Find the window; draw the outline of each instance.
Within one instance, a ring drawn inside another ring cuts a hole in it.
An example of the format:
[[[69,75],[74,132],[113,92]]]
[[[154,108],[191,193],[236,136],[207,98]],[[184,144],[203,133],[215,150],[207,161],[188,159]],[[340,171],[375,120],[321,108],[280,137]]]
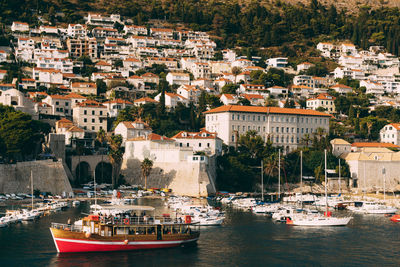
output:
[[[308,128],[306,128],[306,133],[308,133]]]
[[[245,121],[245,115],[242,115],[242,120]]]
[[[237,115],[237,120],[240,120],[240,115]]]
[[[281,132],[284,133],[284,127],[281,127]]]
[[[251,126],[248,126],[248,130],[251,130]]]
[[[187,147],[189,147],[189,143],[187,143]]]
[[[289,127],[287,127],[286,130],[287,133],[289,133]]]
[[[261,128],[262,127],[258,126],[258,132],[260,132]]]
[[[233,134],[231,138],[232,142],[234,142],[234,136]]]
[[[103,111],[100,111],[100,115],[103,115]]]
[[[87,115],[87,110],[84,110],[84,115]]]
[[[59,103],[60,102],[56,101],[56,105],[59,105]]]
[[[258,116],[258,121],[260,121],[260,116]]]
[[[278,134],[279,130],[279,127],[276,127],[276,131]],[[272,129],[273,129],[273,128],[272,127]]]
[[[263,115],[263,121],[267,120],[266,119],[265,115],[264,117]]]
[[[301,128],[301,133],[304,133],[304,128]]]
[[[95,130],[95,128],[96,127],[92,126],[92,130]]]
[[[297,133],[299,133],[299,128],[297,128]]]
[[[210,147],[210,143],[207,143],[207,147]]]
[[[95,123],[95,119],[93,117],[92,122],[93,123]]]
[[[201,147],[201,143],[199,143],[199,147]]]
[[[65,102],[65,106],[68,106],[69,103],[67,102]]]
[[[235,128],[233,124],[232,126],[232,130],[236,129]]]
[[[255,115],[253,115],[253,121],[257,120],[255,119]]]
[[[276,142],[279,143],[279,136],[276,136]]]
[[[87,121],[87,119],[85,117],[84,120],[85,124]]]
[[[92,111],[92,115],[95,115],[95,111],[93,109]]]
[[[242,127],[243,129],[244,132],[246,128],[245,126]]]
[[[263,132],[265,132],[265,127],[263,127]]]

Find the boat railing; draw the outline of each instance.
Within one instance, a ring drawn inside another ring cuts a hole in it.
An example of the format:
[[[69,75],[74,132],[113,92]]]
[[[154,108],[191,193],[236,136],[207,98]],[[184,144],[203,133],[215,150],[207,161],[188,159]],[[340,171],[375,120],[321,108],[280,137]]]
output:
[[[144,225],[165,224],[188,224],[186,221],[181,218],[176,218],[156,216],[157,217],[145,216],[138,216],[134,217],[126,216],[117,217],[107,216],[100,216],[99,221],[100,219],[100,222],[105,224],[122,225]]]
[[[70,231],[77,232],[82,232],[82,225],[67,224],[57,223],[52,223],[51,226],[51,228],[57,229]]]

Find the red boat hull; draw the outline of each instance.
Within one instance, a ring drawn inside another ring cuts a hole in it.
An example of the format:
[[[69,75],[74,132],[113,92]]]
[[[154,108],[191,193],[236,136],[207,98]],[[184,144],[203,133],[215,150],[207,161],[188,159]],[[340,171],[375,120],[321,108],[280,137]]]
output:
[[[162,240],[140,241],[131,241],[125,240],[115,241],[117,240],[109,241],[105,241],[78,239],[55,237],[52,232],[53,238],[56,248],[59,253],[79,252],[94,252],[117,251],[125,251],[132,250],[151,249],[164,248],[177,247],[182,245],[187,244],[195,243],[198,239],[197,237],[191,239],[179,240]]]

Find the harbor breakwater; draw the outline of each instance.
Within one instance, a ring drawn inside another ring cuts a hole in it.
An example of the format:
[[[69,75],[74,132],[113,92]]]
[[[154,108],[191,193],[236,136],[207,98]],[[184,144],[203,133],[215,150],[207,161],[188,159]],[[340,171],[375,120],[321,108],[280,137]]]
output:
[[[62,161],[53,162],[53,160],[39,160],[41,161],[19,162],[15,164],[0,164],[0,193],[31,193],[31,173],[32,171],[33,183],[33,188],[45,192],[50,192],[54,194],[59,194],[72,192],[72,188],[67,175],[69,171]]]

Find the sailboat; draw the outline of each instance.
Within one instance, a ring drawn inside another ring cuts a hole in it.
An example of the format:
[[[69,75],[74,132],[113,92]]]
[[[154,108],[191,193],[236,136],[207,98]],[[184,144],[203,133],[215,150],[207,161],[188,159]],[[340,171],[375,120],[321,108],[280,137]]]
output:
[[[288,218],[286,223],[288,224],[300,226],[346,226],[350,221],[353,217],[345,217],[341,218],[337,217],[331,217],[331,213],[328,208],[327,185],[327,161],[326,148],[325,150],[325,196],[326,204],[325,202],[326,210],[323,215],[319,213],[315,214],[316,213],[307,213],[297,214],[292,218]]]

